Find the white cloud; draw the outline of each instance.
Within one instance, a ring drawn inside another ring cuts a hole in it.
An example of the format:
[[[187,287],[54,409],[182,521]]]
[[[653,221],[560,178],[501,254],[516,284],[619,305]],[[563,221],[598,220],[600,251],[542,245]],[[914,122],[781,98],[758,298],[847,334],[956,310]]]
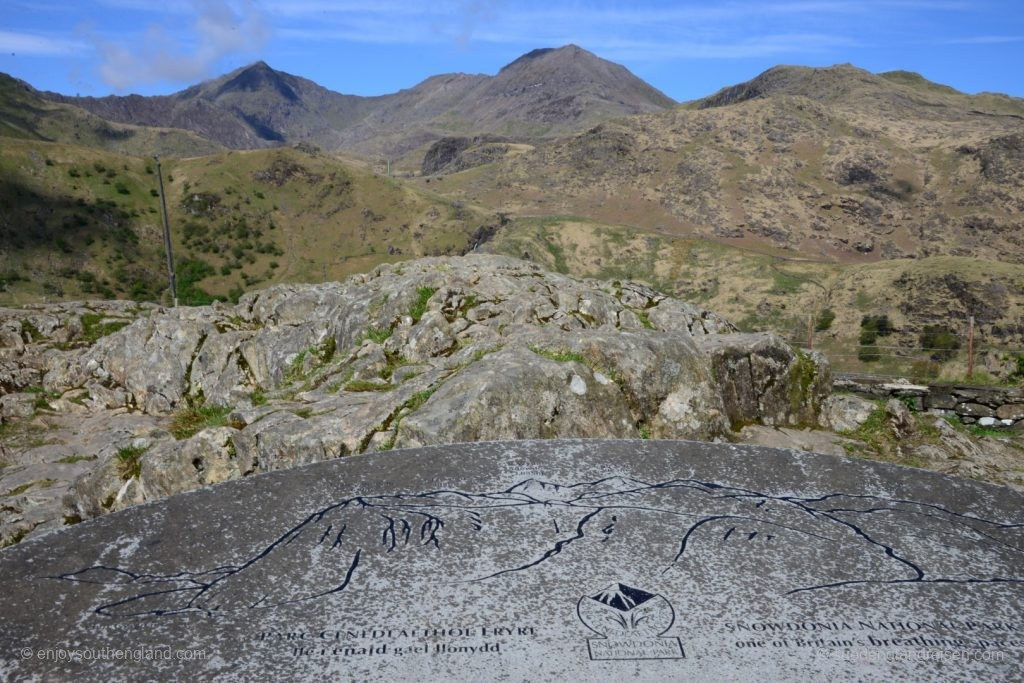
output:
[[[0,53],[11,53],[23,55],[57,56],[77,53],[89,47],[80,41],[47,37],[36,34],[12,32],[0,30]]]
[[[101,58],[99,73],[104,82],[119,90],[140,84],[166,81],[187,82],[210,76],[220,60],[230,55],[256,52],[266,41],[268,34],[263,15],[252,2],[230,3],[224,0],[196,0],[192,4],[194,19],[186,36],[175,36],[156,24],[151,25],[142,35],[128,41],[113,42],[97,38],[93,39]],[[106,0],[115,4],[134,5],[134,0]]]

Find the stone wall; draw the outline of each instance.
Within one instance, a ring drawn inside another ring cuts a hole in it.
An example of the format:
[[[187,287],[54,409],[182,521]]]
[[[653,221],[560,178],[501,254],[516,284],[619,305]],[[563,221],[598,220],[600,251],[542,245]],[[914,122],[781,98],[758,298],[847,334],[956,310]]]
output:
[[[897,398],[911,402],[913,409],[944,415],[955,415],[965,424],[978,424],[982,426],[1010,428],[1024,431],[1024,387],[982,387],[959,385],[928,385],[912,384],[906,381],[851,375],[836,374],[833,381],[833,391],[849,392],[872,399],[884,399]]]

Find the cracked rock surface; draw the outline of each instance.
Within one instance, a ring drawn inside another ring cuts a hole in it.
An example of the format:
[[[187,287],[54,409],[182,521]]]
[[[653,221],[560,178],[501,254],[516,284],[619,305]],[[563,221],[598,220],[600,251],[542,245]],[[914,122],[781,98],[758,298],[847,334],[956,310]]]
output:
[[[385,265],[340,283],[280,285],[245,295],[237,305],[168,309],[114,302],[119,323],[93,332],[95,344],[74,343],[86,305],[1,312],[4,376],[28,378],[4,381],[4,466],[0,471],[0,495],[4,495],[0,523],[5,544],[63,524],[230,479],[363,452],[455,442],[560,437],[726,439],[742,425],[813,426],[831,385],[829,369],[820,356],[800,354],[771,334],[742,334],[721,317],[632,282],[583,280],[544,271],[534,264],[499,256],[473,254]],[[47,318],[30,336],[21,321],[28,315]],[[50,492],[37,505],[25,498],[45,489]]]

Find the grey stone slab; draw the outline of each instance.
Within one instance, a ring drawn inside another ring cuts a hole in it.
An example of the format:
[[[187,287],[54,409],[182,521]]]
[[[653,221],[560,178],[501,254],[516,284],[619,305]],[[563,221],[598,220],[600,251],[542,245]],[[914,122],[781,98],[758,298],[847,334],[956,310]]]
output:
[[[759,447],[682,442],[560,440],[457,445],[357,456],[239,480],[116,513],[0,551],[0,680],[504,680],[509,681],[1022,680],[1024,672],[1024,496],[1008,489],[879,463]]]

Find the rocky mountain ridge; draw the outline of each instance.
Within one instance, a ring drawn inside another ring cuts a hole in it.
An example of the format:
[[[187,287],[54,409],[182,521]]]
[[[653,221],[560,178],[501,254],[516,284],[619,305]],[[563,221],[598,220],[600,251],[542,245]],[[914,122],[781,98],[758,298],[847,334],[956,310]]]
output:
[[[969,96],[904,73],[878,75],[846,65],[827,68],[777,67],[748,82],[671,111],[621,118],[496,160],[478,154],[484,165],[467,169],[464,162],[443,180],[446,194],[512,214],[537,212],[577,216],[672,235],[710,238],[743,247],[782,249],[807,258],[848,262],[947,255],[1014,261],[1024,256],[1020,215],[1024,207],[1024,100],[996,95]],[[472,145],[455,155],[462,160],[473,157]]]
[[[477,133],[497,133],[527,137],[545,137],[579,130],[602,119],[667,109],[676,103],[623,68],[570,44],[561,48],[536,50],[513,61],[495,75],[441,74],[394,94],[371,97],[339,94],[303,78],[275,70],[262,61],[171,95],[150,97],[139,96],[75,97],[43,92],[48,99],[80,107],[107,120],[125,124],[171,127],[190,130],[229,148],[248,149],[306,142],[332,151],[343,149],[369,155],[399,155],[455,130]]]

